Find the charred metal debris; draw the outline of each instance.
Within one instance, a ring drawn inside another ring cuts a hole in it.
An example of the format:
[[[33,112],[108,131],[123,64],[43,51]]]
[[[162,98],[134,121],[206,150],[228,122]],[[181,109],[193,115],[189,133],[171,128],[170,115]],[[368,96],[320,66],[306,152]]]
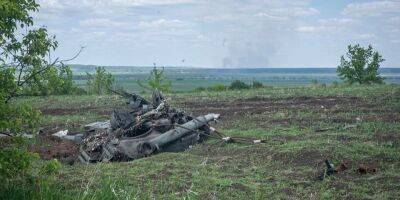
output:
[[[96,122],[86,125],[84,133],[71,136],[67,135],[67,131],[61,131],[53,135],[65,139],[72,140],[79,143],[79,151],[78,160],[84,163],[121,161],[127,161],[149,156],[156,153],[165,152],[178,152],[183,151],[198,143],[200,143],[209,137],[218,139],[224,142],[228,142],[241,141],[253,143],[260,143],[264,141],[253,138],[237,137],[227,137],[209,125],[210,122],[215,121],[219,118],[219,114],[211,113],[203,116],[193,117],[180,110],[174,108],[169,105],[161,92],[154,90],[151,102],[134,93],[120,92],[112,91],[127,99],[127,106],[123,109],[114,109],[111,115],[110,120],[102,122]]]

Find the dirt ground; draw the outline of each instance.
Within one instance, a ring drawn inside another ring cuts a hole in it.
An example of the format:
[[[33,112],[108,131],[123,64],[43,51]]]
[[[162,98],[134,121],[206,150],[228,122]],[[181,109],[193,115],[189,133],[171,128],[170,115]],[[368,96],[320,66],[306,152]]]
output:
[[[347,88],[324,88],[309,92],[303,90],[286,93],[287,89],[252,91],[230,91],[224,93],[177,94],[168,101],[176,108],[183,110],[190,115],[195,116],[211,113],[222,114],[219,122],[211,125],[229,136],[250,137],[264,139],[265,143],[255,145],[247,143],[225,143],[211,138],[202,144],[196,145],[182,153],[164,153],[132,162],[112,163],[101,163],[94,165],[83,165],[63,166],[60,176],[60,183],[73,193],[86,187],[87,182],[93,183],[90,189],[100,196],[110,193],[109,188],[119,184],[121,189],[128,191],[142,191],[144,198],[156,198],[166,199],[181,198],[198,199],[223,199],[227,197],[263,199],[273,196],[278,199],[336,199],[366,199],[370,198],[383,199],[398,196],[400,176],[398,170],[400,166],[398,149],[400,148],[399,126],[400,118],[400,101],[398,89],[390,89],[385,86],[385,91],[379,87]],[[72,164],[78,150],[77,145],[71,142],[59,140],[50,135],[58,131],[67,129],[73,134],[82,131],[85,124],[107,119],[113,108],[125,105],[123,100],[115,97],[105,97],[96,102],[99,97],[84,96],[66,97],[50,97],[58,101],[55,104],[43,98],[38,106],[47,121],[40,134],[29,148],[46,160],[56,158],[62,162]],[[329,159],[338,167],[344,165],[348,168],[321,182],[318,178],[326,168],[324,159]],[[100,186],[106,186],[104,194],[97,193]]]
[[[395,111],[382,108],[377,105],[370,104],[357,97],[341,96],[329,96],[325,97],[304,97],[282,98],[261,98],[257,97],[245,99],[237,99],[230,101],[211,101],[213,102],[190,100],[185,100],[179,104],[180,107],[195,116],[210,113],[217,113],[221,114],[221,123],[216,127],[221,128],[229,128],[238,121],[250,122],[261,128],[266,128],[278,125],[288,125],[294,123],[298,123],[303,126],[306,126],[319,121],[325,122],[342,123],[355,123],[357,119],[351,119],[334,115],[356,108],[361,112],[370,113],[377,111],[383,115],[365,115],[364,120],[370,120],[378,118],[389,122],[398,120],[399,115],[395,115]],[[31,151],[39,153],[42,159],[46,160],[56,158],[62,161],[69,162],[78,153],[77,146],[72,142],[59,140],[50,135],[62,129],[63,128],[53,129],[50,126],[42,129],[41,133],[37,139],[39,142],[30,146]],[[101,115],[107,115],[111,113],[112,108],[96,107],[91,106],[77,109],[73,108],[67,109],[66,108],[60,109],[59,108],[51,109],[46,108],[41,110],[43,114],[52,116],[83,113],[89,111],[93,111]],[[333,117],[322,118],[304,117],[293,116],[289,114],[276,119],[270,117],[277,113],[301,112],[302,111],[310,111],[318,113],[332,113]],[[322,160],[321,152],[310,151],[306,152],[301,152],[307,160],[300,160],[294,162],[301,162],[293,164],[300,164],[315,163],[316,160]],[[399,139],[397,134],[383,135],[378,135],[374,136],[379,140],[385,140]],[[298,140],[302,139],[295,136],[274,138],[284,142],[292,140]],[[345,141],[352,138],[338,138]],[[232,154],[232,152],[224,152],[227,154]],[[278,155],[284,157],[286,155]]]
[[[325,97],[297,97],[273,99],[274,98],[260,98],[238,99],[230,101],[219,101],[215,102],[199,101],[191,101],[183,102],[183,106],[186,110],[194,115],[209,113],[217,113],[221,114],[221,127],[226,128],[231,127],[232,121],[240,120],[254,124],[261,128],[269,128],[278,125],[288,125],[296,123],[304,126],[310,126],[317,122],[334,123],[349,124],[356,123],[357,118],[349,118],[339,114],[355,110],[363,113],[363,121],[373,121],[378,119],[388,122],[394,122],[399,121],[399,115],[394,111],[390,109],[384,108],[379,105],[368,103],[358,97],[344,96],[329,96]],[[315,113],[325,113],[326,116],[318,118],[318,115],[305,117],[293,114],[302,112]],[[284,115],[279,117],[274,117],[275,113]],[[377,112],[381,115],[376,115]]]

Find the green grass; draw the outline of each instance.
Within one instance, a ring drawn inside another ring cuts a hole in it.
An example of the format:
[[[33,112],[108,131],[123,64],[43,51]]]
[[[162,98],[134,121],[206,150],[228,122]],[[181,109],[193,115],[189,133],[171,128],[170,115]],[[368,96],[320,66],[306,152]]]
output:
[[[120,163],[77,164],[72,166],[64,165],[54,186],[42,193],[57,193],[58,198],[73,199],[333,199],[397,199],[400,195],[400,85],[373,85],[369,86],[309,87],[287,88],[283,87],[217,92],[167,94],[170,103],[195,115],[221,110],[222,117],[221,122],[215,126],[227,135],[259,137],[265,139],[267,143],[254,145],[242,143],[223,144],[213,139],[181,153],[164,153],[138,160]],[[99,110],[114,106],[120,106],[124,104],[122,99],[114,96],[57,96],[44,98],[27,98],[19,101],[33,102],[39,109],[58,109],[79,108],[80,112],[46,115],[46,125],[72,126],[79,130],[85,123],[108,118]],[[315,178],[324,168],[323,159],[330,158],[336,166],[345,161],[350,169],[319,182]],[[356,171],[359,164],[372,165],[377,166],[377,173],[360,175]],[[323,132],[315,132],[320,128],[331,128]],[[249,105],[245,103],[253,101],[259,104]],[[352,128],[345,128],[346,125],[358,125]],[[87,112],[87,107],[94,108],[94,111]],[[214,109],[211,105],[219,103]]]

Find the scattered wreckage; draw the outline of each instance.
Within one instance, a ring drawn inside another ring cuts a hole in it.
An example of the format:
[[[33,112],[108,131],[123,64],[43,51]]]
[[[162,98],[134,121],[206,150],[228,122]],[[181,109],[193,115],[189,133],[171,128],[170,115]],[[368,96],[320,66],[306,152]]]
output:
[[[250,138],[239,138],[227,137],[210,126],[209,122],[215,121],[219,118],[219,114],[211,113],[203,116],[193,117],[181,111],[170,106],[165,99],[161,92],[154,90],[151,102],[136,94],[131,94],[124,92],[114,92],[126,98],[128,105],[126,109],[114,109],[111,115],[110,120],[102,122],[96,122],[86,125],[84,133],[73,135],[69,135],[67,130],[58,132],[52,135],[60,138],[74,141],[80,144],[78,158],[80,162],[87,163],[117,161],[128,161],[144,157],[161,152],[175,152],[184,151],[194,144],[199,143],[210,137],[217,137],[223,141],[227,142],[232,141],[248,141],[254,143],[259,143],[263,141]]]

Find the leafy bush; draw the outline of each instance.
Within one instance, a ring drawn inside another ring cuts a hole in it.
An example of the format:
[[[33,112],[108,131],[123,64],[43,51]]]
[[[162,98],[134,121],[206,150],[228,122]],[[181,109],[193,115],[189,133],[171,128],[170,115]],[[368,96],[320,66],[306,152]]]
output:
[[[347,59],[343,56],[341,57],[340,64],[337,69],[338,75],[344,80],[352,84],[353,83],[366,84],[373,83],[383,83],[384,78],[378,75],[378,71],[381,62],[385,61],[378,52],[373,50],[372,46],[370,45],[366,48],[362,47],[358,44],[353,46],[351,45],[348,46],[348,51],[346,55]]]
[[[340,86],[339,82],[335,81],[334,80],[331,84],[332,87],[336,88]]]
[[[311,82],[312,85],[316,85],[319,84],[318,80],[316,79],[312,79]]]
[[[23,182],[27,180],[28,176],[28,171],[31,166],[31,161],[35,155],[26,150],[24,143],[23,138],[17,137],[11,137],[9,144],[1,144],[2,147],[0,151],[0,176],[3,184],[7,186],[8,185],[15,182]]]
[[[242,81],[238,80],[233,81],[230,85],[229,88],[230,89],[234,90],[237,89],[250,89],[251,87],[252,86],[248,85]]]
[[[162,69],[158,69],[155,65],[152,71],[151,71],[149,76],[148,76],[144,82],[138,81],[137,80],[138,85],[144,89],[153,91],[153,90],[157,89],[163,92],[169,92],[171,89],[172,82],[164,75],[164,66]]]
[[[13,137],[11,138],[0,140],[0,180],[2,181],[2,185],[0,188],[0,199],[43,199],[48,197],[55,198],[59,195],[48,189],[53,186],[55,178],[54,176],[58,171],[62,165],[56,160],[44,162],[40,160],[37,154],[31,153],[27,150],[27,143],[25,139],[20,137]]]
[[[218,91],[235,90],[250,89],[254,88],[254,89],[266,87],[260,82],[258,81],[253,81],[251,85],[249,85],[239,80],[235,80],[228,86],[221,84],[215,84],[205,88],[206,87],[198,87],[194,90],[199,92],[202,91]]]
[[[74,83],[72,71],[69,66],[64,66],[56,67],[52,66],[43,72],[41,81],[35,82],[36,79],[29,84],[29,86],[24,88],[25,92],[23,93],[30,95],[58,95],[79,94],[83,94],[82,89],[80,88]]]
[[[88,80],[87,81],[87,92],[90,94],[97,94],[101,95],[105,94],[109,94],[111,93],[110,89],[112,89],[115,85],[115,80],[111,73],[107,72],[104,67],[96,67],[96,73],[92,74],[87,73]]]
[[[200,92],[205,91],[208,89],[204,87],[198,87],[194,89],[196,90],[194,91]]]
[[[194,90],[198,92],[205,91],[225,91],[229,89],[229,87],[225,85],[221,84],[214,84],[210,86],[205,88],[206,87],[198,87]]]
[[[263,88],[264,86],[261,82],[257,81],[253,81],[252,86],[252,88],[256,88],[255,89],[259,88]]]
[[[210,86],[206,89],[209,91],[225,91],[229,89],[229,87],[225,85],[221,84],[215,84]]]
[[[19,104],[17,105],[13,103],[5,103],[4,101],[0,101],[0,133],[6,133],[15,135],[23,131],[26,133],[34,133],[39,125],[42,119],[40,111],[37,110],[26,104]]]

